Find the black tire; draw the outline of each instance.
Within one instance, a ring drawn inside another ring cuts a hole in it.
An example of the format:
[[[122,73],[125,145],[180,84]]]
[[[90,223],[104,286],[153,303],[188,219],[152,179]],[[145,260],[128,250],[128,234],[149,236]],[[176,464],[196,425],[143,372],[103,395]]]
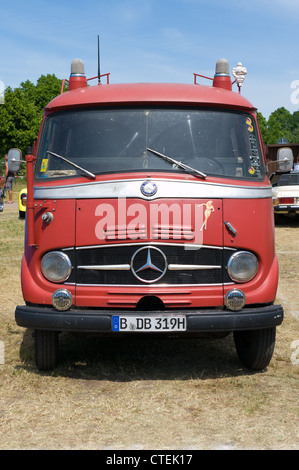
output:
[[[39,370],[50,370],[54,369],[57,365],[58,361],[59,347],[59,339],[58,337],[59,333],[55,331],[36,330],[34,335],[35,339],[35,358],[36,364]]]
[[[274,351],[276,332],[276,327],[258,330],[242,331],[234,331],[234,340],[238,356],[245,367],[251,370],[261,370],[266,368],[270,362]]]

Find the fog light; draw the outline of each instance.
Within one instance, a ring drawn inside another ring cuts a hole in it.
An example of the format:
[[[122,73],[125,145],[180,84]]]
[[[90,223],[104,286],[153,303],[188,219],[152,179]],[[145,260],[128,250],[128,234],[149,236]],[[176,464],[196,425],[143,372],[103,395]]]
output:
[[[52,298],[52,305],[58,310],[62,311],[67,310],[72,306],[73,300],[72,294],[67,290],[65,289],[58,289],[53,293]]]
[[[241,290],[237,289],[233,289],[229,291],[228,291],[225,296],[225,304],[227,308],[234,311],[239,310],[243,308],[246,302],[246,298],[244,293]]]

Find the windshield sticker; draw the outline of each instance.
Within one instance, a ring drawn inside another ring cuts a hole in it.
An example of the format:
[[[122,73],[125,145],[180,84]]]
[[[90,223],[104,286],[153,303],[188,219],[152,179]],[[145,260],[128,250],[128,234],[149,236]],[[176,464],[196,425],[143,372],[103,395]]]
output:
[[[42,159],[40,172],[45,172],[47,171],[48,163],[48,159]]]
[[[204,227],[205,231],[207,228],[207,222],[209,218],[211,215],[211,213],[215,211],[213,204],[213,201],[209,201],[205,204],[200,204],[199,207],[201,206],[205,206],[206,208],[204,212],[204,221],[202,225],[200,230],[202,231]]]
[[[260,177],[261,175],[260,160],[257,139],[254,130],[252,119],[249,117],[247,117],[246,122],[248,130],[248,135],[250,147],[250,165],[248,169],[248,173],[252,176],[256,177]]]
[[[248,127],[248,131],[253,132],[254,130],[252,123],[252,121],[250,117],[247,117],[246,122],[246,123]]]

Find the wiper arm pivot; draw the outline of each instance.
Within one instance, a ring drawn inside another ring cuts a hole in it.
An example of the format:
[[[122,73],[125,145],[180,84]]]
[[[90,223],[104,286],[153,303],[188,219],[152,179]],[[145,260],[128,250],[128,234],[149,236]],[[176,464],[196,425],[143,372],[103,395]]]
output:
[[[147,150],[164,159],[186,170],[188,170],[194,172],[203,178],[206,178],[207,175],[205,173],[201,172],[198,170],[174,159],[157,151],[147,147]]]
[[[82,171],[94,179],[96,178],[96,175],[83,168],[69,160],[62,156],[53,152],[48,150],[46,153],[48,153],[66,162],[76,168]]]

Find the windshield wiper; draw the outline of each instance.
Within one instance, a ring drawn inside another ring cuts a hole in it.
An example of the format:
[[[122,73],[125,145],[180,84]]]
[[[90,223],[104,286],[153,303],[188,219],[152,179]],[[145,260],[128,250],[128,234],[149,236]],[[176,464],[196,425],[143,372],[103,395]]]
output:
[[[83,168],[69,160],[62,156],[51,151],[47,151],[46,153],[49,153],[54,156],[64,161],[78,169],[82,171],[94,179],[96,178],[96,175]]]
[[[206,178],[207,174],[203,173],[196,169],[176,160],[157,151],[149,148],[147,146],[147,150],[164,159],[186,170],[188,170],[194,172],[200,176],[204,178]]]

